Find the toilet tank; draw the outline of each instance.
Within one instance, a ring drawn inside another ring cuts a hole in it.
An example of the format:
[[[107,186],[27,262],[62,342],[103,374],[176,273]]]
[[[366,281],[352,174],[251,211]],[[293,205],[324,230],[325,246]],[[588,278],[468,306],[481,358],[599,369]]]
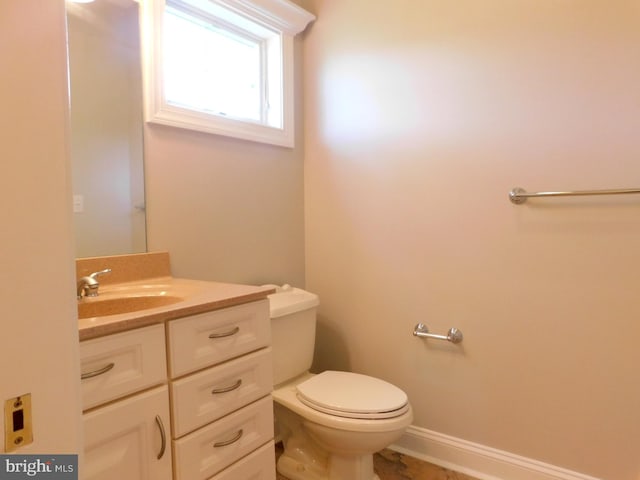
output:
[[[316,312],[319,302],[318,295],[287,285],[280,287],[275,285],[276,293],[269,295],[271,324],[274,385],[278,385],[308,371],[312,364],[315,342],[316,320]]]

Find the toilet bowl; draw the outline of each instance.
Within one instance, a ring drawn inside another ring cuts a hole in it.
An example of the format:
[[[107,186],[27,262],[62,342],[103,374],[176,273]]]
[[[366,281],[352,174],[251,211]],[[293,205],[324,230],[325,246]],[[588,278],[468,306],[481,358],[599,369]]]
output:
[[[315,338],[315,313],[318,303],[317,295],[284,285],[271,295],[272,339],[275,384],[273,393],[276,433],[283,442],[284,450],[277,463],[277,471],[291,480],[379,480],[373,469],[373,454],[397,440],[412,422],[413,414],[406,394],[399,388],[385,381],[373,377],[349,372],[327,371],[317,374],[309,373]]]
[[[413,416],[411,407],[402,391],[395,386],[374,378],[347,372],[327,371],[317,375],[305,374],[293,381],[280,386],[272,393],[275,403],[275,414],[279,431],[285,445],[285,450],[278,462],[278,471],[291,480],[379,480],[373,469],[373,454],[397,440],[411,423]],[[345,382],[351,382],[351,387],[344,388]]]

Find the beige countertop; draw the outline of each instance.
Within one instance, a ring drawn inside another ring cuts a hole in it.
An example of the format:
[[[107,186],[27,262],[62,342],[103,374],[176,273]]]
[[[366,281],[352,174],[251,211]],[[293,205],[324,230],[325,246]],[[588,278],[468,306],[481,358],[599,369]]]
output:
[[[128,313],[123,313],[78,319],[80,341],[159,323],[178,318],[258,300],[265,298],[275,290],[271,287],[263,287],[184,279],[167,276],[161,276],[135,281],[105,284],[100,286],[99,297],[84,298],[78,302],[88,304],[129,296],[156,296],[179,297],[178,302]]]

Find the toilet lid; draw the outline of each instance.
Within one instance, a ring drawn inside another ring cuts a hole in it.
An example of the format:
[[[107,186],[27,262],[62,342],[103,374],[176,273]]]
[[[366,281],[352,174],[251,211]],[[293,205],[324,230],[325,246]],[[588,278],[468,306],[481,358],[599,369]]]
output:
[[[407,395],[400,389],[389,383],[373,377],[348,372],[332,371],[325,371],[297,385],[297,395],[301,402],[314,409],[328,414],[350,418],[364,418],[375,419],[396,417],[406,412],[409,408]]]

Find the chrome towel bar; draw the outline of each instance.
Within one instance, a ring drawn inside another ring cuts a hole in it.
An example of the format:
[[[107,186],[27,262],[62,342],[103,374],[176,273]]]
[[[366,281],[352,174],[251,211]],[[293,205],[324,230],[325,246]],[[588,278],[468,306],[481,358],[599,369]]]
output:
[[[455,344],[462,342],[463,338],[463,335],[461,331],[454,327],[450,328],[447,335],[442,335],[429,333],[427,326],[419,322],[414,328],[413,335],[417,337],[437,339],[440,340],[445,340]]]
[[[582,196],[605,195],[634,194],[640,193],[640,188],[622,189],[596,190],[568,191],[533,192],[529,193],[524,189],[517,187],[510,190],[509,197],[510,201],[515,204],[522,204],[526,202],[529,197],[545,197],[568,196]]]

